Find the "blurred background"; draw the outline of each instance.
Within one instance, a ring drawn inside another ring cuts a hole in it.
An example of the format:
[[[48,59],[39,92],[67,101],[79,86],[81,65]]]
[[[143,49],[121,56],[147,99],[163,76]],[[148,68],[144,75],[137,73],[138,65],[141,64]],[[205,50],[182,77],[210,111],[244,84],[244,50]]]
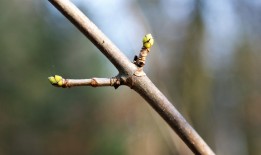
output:
[[[87,39],[64,17],[47,1],[21,0],[1,0],[0,5],[0,150],[0,155],[73,155],[101,155],[105,154],[124,155],[188,155],[193,154],[150,106],[136,93],[124,85],[116,90],[112,87],[97,88],[87,87],[64,89],[52,87],[46,77],[56,74],[69,78],[114,77],[118,72],[93,44]],[[167,97],[218,155],[252,155],[261,154],[261,92],[261,53],[261,0],[220,0],[216,1],[206,0],[115,0],[108,1],[98,0],[71,0],[131,59],[140,51],[142,37],[148,33],[152,33],[156,43],[151,50],[145,70],[147,74],[155,84]]]

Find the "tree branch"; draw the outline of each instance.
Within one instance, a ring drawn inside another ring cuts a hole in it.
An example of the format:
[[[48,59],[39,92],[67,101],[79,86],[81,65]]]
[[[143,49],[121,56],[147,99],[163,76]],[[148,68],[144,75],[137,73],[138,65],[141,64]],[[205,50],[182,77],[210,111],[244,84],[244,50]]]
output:
[[[135,65],[131,63],[127,57],[106,37],[82,12],[73,4],[68,0],[49,0],[56,8],[74,24],[91,42],[106,56],[119,71],[126,74],[132,72],[134,68],[135,70]]]
[[[126,79],[123,75],[123,77],[103,78],[96,78],[96,77],[89,79],[65,79],[62,77],[58,75],[53,75],[55,76],[48,77],[49,80],[51,84],[57,87],[68,88],[78,86],[88,86],[97,87],[108,86],[112,86],[116,88],[117,88],[121,85],[127,84],[126,83]]]
[[[116,79],[114,80],[115,79],[105,78],[93,78],[89,79],[64,79],[64,87],[68,87],[81,86],[90,86],[95,87],[110,86],[114,86],[116,83]]]
[[[101,32],[81,11],[68,0],[49,0],[52,4],[74,24],[87,38],[89,38],[112,63],[118,70],[120,75],[127,77],[125,83],[127,85],[132,88],[144,98],[161,116],[171,127],[195,154],[209,155],[213,155],[214,153],[211,149],[205,142],[198,134],[187,122],[171,103],[158,89],[150,80],[147,76],[137,76],[133,74],[137,71],[138,67],[129,61],[127,57]]]

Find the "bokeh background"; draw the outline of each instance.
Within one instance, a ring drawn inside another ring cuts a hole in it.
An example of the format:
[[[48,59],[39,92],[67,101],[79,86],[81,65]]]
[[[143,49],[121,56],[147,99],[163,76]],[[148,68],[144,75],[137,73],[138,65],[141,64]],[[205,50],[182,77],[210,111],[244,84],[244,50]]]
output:
[[[103,88],[86,87],[65,89],[55,88],[48,83],[47,76],[57,74],[70,78],[111,77],[117,75],[117,71],[92,43],[87,39],[64,17],[47,1],[22,0],[0,0],[0,155],[85,155],[89,154],[94,155],[112,154],[117,155],[188,155],[193,154],[168,126],[140,96],[129,88],[123,86],[115,90],[109,87]],[[153,33],[156,43],[148,57],[148,61],[145,67],[146,73],[218,155],[254,155],[261,154],[261,69],[261,2],[257,0],[154,0],[113,0],[109,1],[97,0],[72,0],[131,60],[140,50],[142,37],[148,33]]]

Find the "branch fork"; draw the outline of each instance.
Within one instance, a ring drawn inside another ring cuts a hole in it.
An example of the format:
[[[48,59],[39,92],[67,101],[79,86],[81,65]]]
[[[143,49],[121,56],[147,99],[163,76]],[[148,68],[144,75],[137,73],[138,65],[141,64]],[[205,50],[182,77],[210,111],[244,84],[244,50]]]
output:
[[[67,88],[79,86],[90,86],[95,87],[112,86],[116,89],[121,85],[129,85],[127,81],[132,81],[130,80],[124,80],[127,78],[124,76],[119,76],[120,74],[119,75],[111,78],[96,78],[96,77],[89,79],[65,79],[61,76],[60,75],[56,75],[49,77],[48,78],[50,83],[54,86],[58,87]],[[137,70],[135,71],[133,75],[139,77],[147,75],[144,73],[143,68],[145,65],[147,56],[150,51],[150,49],[154,43],[154,40],[151,34],[148,34],[144,36],[143,41],[143,45],[140,51],[139,56],[135,55],[133,63],[137,66]],[[129,78],[131,77],[126,77]]]
[[[143,71],[144,64],[145,66],[146,57],[150,51],[150,47],[152,46],[154,42],[153,38],[150,33],[143,38],[143,46],[141,49],[139,56],[135,56],[133,63],[103,34],[100,29],[86,17],[71,1],[67,0],[49,0],[53,5],[77,27],[111,62],[118,70],[120,74],[115,77],[111,78],[102,78],[80,79],[65,79],[58,75],[52,76],[48,78],[51,84],[55,86],[59,87],[88,86],[96,87],[103,86],[112,86],[117,88],[121,85],[127,85],[134,90],[143,97],[160,116],[164,119],[183,141],[195,154],[206,155],[213,155],[215,154],[207,144],[193,128],[189,124],[173,105],[152,82],[145,74]]]

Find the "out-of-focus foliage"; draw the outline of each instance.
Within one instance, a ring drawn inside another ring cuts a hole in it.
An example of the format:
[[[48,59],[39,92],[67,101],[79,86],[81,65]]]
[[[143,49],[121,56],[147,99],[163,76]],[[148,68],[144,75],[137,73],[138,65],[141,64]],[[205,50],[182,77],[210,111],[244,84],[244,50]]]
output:
[[[52,75],[57,74],[67,78],[111,77],[118,73],[104,56],[66,19],[47,1],[35,1],[31,0],[19,1],[9,1],[5,0],[0,2],[0,129],[0,155],[24,154],[29,155],[61,154],[65,155],[78,154],[90,154],[94,155],[111,154],[141,155],[193,154],[166,124],[147,104],[141,97],[127,87],[121,87],[114,91],[114,88],[96,88],[88,87],[65,89],[52,87],[47,78]],[[149,32],[154,36],[155,42],[148,57],[148,61],[145,67],[146,73],[174,104],[217,154],[235,154],[240,155],[261,154],[261,116],[259,110],[261,106],[261,71],[259,67],[261,63],[261,19],[261,3],[257,0],[220,1],[166,0],[123,1],[115,0],[109,4],[103,1],[82,1],[78,0],[76,4],[121,48],[130,59],[139,51],[142,45],[142,37]]]

